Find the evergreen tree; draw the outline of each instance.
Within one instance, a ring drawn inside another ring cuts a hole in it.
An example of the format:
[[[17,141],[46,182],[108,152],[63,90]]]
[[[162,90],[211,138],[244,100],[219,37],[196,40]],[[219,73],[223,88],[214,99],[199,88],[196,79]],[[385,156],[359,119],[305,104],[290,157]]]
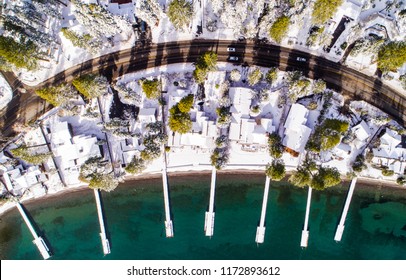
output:
[[[74,46],[86,49],[89,48],[89,43],[91,39],[92,39],[90,34],[80,35],[73,31],[68,29],[69,28],[61,28],[61,31],[64,36],[69,40],[71,41]]]
[[[378,68],[384,72],[391,71],[396,72],[398,68],[402,66],[406,61],[406,42],[404,41],[401,42],[393,41],[387,44],[383,45],[380,49],[378,53]]]
[[[266,77],[265,77],[268,82],[268,83],[272,84],[273,83],[277,80],[279,70],[277,69],[279,68],[274,67],[270,69],[269,69],[266,75]]]
[[[19,68],[25,68],[28,70],[35,70],[37,67],[37,49],[33,42],[31,41],[16,42],[14,39],[8,37],[0,36],[0,55],[6,62],[11,64]]]
[[[136,174],[140,173],[146,168],[145,163],[143,159],[136,156],[134,156],[130,163],[125,167],[125,171],[131,174]]]
[[[276,42],[280,44],[282,40],[286,35],[288,31],[289,25],[289,17],[288,17],[284,15],[280,17],[279,17],[273,24],[269,32],[270,37]]]
[[[90,74],[86,75],[84,75],[74,79],[72,82],[72,84],[78,91],[80,93],[85,97],[88,99],[90,99],[98,97],[106,93],[107,91],[108,82],[106,78],[103,76],[98,76]]]
[[[281,158],[283,153],[283,148],[281,138],[277,133],[273,133],[269,135],[268,140],[268,147],[270,156],[276,159]]]
[[[25,145],[21,145],[21,146],[12,150],[13,155],[27,162],[28,163],[35,165],[39,165],[46,161],[51,157],[51,153],[49,152],[37,152],[32,148],[30,148]]]
[[[261,80],[263,75],[261,69],[257,67],[255,67],[249,74],[247,78],[248,78],[248,82],[250,86],[254,86],[255,85]]]
[[[285,176],[285,166],[282,160],[276,160],[274,159],[271,164],[268,164],[266,168],[266,175],[271,179],[275,181],[279,181],[283,179]]]
[[[151,80],[144,79],[146,80],[142,80],[141,83],[142,89],[145,94],[147,98],[152,99],[157,99],[160,95],[161,94],[160,89],[160,83],[157,79]]]
[[[309,171],[302,167],[299,167],[297,171],[293,172],[293,173],[289,178],[289,182],[298,187],[300,187],[302,188],[306,186],[309,186],[311,181],[311,175]]]
[[[233,69],[230,73],[230,79],[235,82],[238,82],[241,78],[241,74],[239,70],[237,69]]]
[[[192,127],[192,122],[190,116],[188,112],[187,113],[180,111],[178,106],[176,105],[169,110],[170,114],[168,122],[170,128],[173,132],[177,132],[181,134],[184,134],[190,131]]]
[[[47,101],[49,103],[54,106],[58,106],[65,105],[69,102],[69,100],[75,97],[75,93],[71,85],[65,84],[67,83],[62,83],[61,85],[48,87],[35,90],[35,93],[43,99]]]
[[[189,113],[190,109],[192,108],[194,99],[194,95],[193,94],[189,94],[181,99],[177,105],[180,112],[185,113]]]
[[[312,22],[317,25],[321,25],[326,23],[336,12],[339,6],[341,6],[343,2],[343,0],[316,0],[312,14]]]
[[[195,69],[193,73],[193,76],[196,81],[196,82],[200,84],[204,82],[209,71],[213,71],[216,69],[217,61],[217,54],[213,52],[206,52],[199,57],[196,63],[196,65]]]
[[[93,189],[97,189],[109,192],[113,191],[118,185],[119,184],[118,180],[116,180],[112,174],[108,174],[94,173],[89,182],[89,188]]]
[[[167,14],[174,27],[181,30],[187,28],[191,23],[192,18],[193,20],[193,7],[192,3],[186,0],[173,0],[169,5]]]

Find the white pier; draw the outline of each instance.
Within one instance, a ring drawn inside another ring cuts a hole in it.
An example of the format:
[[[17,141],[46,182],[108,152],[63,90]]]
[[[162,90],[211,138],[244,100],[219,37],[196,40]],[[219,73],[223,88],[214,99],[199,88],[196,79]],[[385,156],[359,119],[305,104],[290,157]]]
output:
[[[340,242],[341,241],[345,226],[344,226],[346,218],[348,212],[352,197],[355,187],[357,179],[358,178],[354,178],[353,180],[352,178],[351,184],[349,189],[344,207],[340,221],[338,226],[336,232],[334,239],[336,242]]]
[[[255,241],[257,242],[255,243],[262,243],[264,242],[265,232],[265,219],[267,206],[268,196],[270,183],[270,179],[267,175],[265,184],[263,200],[261,215],[259,226],[257,228],[256,237]]]
[[[43,258],[46,259],[50,258],[50,251],[42,237],[38,236],[29,219],[24,210],[19,202],[17,202],[16,206],[24,220],[26,224],[34,238],[33,243],[36,245],[40,252]]]
[[[206,210],[205,217],[205,223],[204,228],[206,237],[207,236],[213,236],[214,228],[214,221],[215,217],[214,206],[215,191],[216,183],[216,169],[214,166],[212,170],[211,183],[210,193],[209,208],[207,212]]]
[[[169,194],[169,190],[167,178],[166,163],[165,156],[164,159],[164,167],[162,170],[163,190],[164,195],[165,213],[166,220],[165,221],[165,225],[166,237],[173,237],[174,235],[173,227],[173,223],[171,219],[170,207]]]
[[[100,198],[100,193],[98,189],[94,189],[94,193],[97,207],[99,223],[100,223],[100,230],[101,230],[100,234],[103,250],[104,254],[106,255],[111,253],[110,248],[109,240],[107,239],[104,222],[103,217],[102,208]]]
[[[310,186],[308,190],[308,195],[307,202],[305,218],[304,227],[302,231],[301,240],[301,247],[307,247],[308,245],[309,233],[308,226],[308,222],[309,218],[311,201],[312,189]]]

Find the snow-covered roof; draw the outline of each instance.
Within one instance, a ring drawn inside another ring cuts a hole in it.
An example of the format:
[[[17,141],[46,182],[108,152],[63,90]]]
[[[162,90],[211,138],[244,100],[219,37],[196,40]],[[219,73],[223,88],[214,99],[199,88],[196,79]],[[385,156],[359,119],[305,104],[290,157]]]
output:
[[[139,144],[138,138],[133,137],[129,137],[129,138],[124,139],[120,141],[120,145],[121,149],[123,152],[130,151],[134,150],[139,149],[140,145]]]
[[[309,111],[307,108],[300,104],[294,103],[291,107],[287,118],[285,122],[284,127],[287,129],[295,129],[293,128],[298,127],[301,125],[305,125],[307,121],[307,116]]]
[[[309,112],[307,108],[300,104],[293,104],[290,109],[289,113],[284,125],[285,129],[283,141],[283,145],[295,151],[300,153],[304,151],[305,146],[312,131],[309,127],[305,126],[307,120],[308,112]]]
[[[138,115],[138,120],[142,123],[151,123],[156,121],[155,114],[156,108],[141,108]]]
[[[229,139],[231,140],[238,141],[240,138],[240,123],[234,122],[233,121],[230,125],[229,135]]]
[[[23,167],[19,166],[11,170],[4,173],[3,176],[7,189],[15,194],[21,194],[26,189],[38,183],[38,177],[36,177],[42,173],[37,166],[33,166],[29,168],[22,174],[22,168]]]
[[[126,151],[122,153],[123,163],[126,165],[130,163],[136,154],[140,153],[139,152],[135,150],[129,150],[131,151]]]
[[[399,33],[395,21],[396,20],[389,15],[386,15],[380,12],[377,13],[373,14],[368,17],[362,21],[361,20],[361,25],[367,29],[375,29],[380,30],[382,26],[386,29],[381,31],[385,31],[385,35],[386,35],[391,39],[395,38]]]
[[[384,135],[380,138],[381,142],[381,145],[385,145],[389,147],[389,149],[393,149],[401,143],[401,135],[400,135],[394,131],[389,129],[387,129]]]
[[[265,130],[265,131],[269,133],[273,133],[275,130],[275,126],[273,126],[273,122],[272,119],[266,118],[261,118],[261,125]]]
[[[243,143],[253,143],[253,134],[256,123],[255,122],[253,119],[241,119],[241,123],[240,138]]]
[[[185,133],[187,134],[182,134],[181,137],[180,144],[183,146],[197,146],[201,148],[208,148],[208,138],[204,137],[200,134],[196,133]]]
[[[3,150],[2,152],[1,150],[0,155],[0,163],[3,164],[9,160],[10,158],[5,155]]]
[[[68,127],[68,123],[65,121],[63,122],[55,121],[50,123],[50,135],[49,133],[50,140],[52,145],[56,145],[56,146],[65,144],[70,141],[71,137],[71,134]]]
[[[304,150],[307,142],[311,133],[311,129],[308,127],[303,125],[299,125],[298,129],[289,129],[285,130],[285,136],[283,140],[283,145],[297,152],[302,153]]]
[[[360,123],[352,128],[352,132],[355,134],[356,138],[360,141],[365,141],[372,133],[365,121],[361,121]]]
[[[362,4],[357,1],[353,0],[348,0],[343,3],[343,4],[339,9],[340,13],[341,11],[343,15],[348,17],[354,20],[357,20],[361,12],[362,8]]]
[[[233,87],[229,88],[229,94],[232,105],[233,104],[230,109],[231,114],[238,114],[244,116],[249,116],[250,110],[251,101],[252,97],[252,93],[251,89],[247,88],[239,87]]]

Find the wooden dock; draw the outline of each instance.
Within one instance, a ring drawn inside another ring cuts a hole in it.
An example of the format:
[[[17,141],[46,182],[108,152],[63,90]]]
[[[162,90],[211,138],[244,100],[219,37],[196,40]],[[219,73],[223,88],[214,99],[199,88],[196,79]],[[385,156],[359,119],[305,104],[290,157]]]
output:
[[[20,213],[22,217],[34,238],[33,243],[36,245],[40,252],[43,258],[46,259],[50,258],[50,251],[48,247],[42,237],[38,236],[29,219],[24,210],[19,202],[18,203],[17,201],[16,206]]]
[[[353,193],[355,189],[357,178],[353,178],[351,182],[344,207],[339,224],[337,227],[337,228],[334,239],[336,242],[340,242],[341,241],[345,226],[344,226],[346,218],[350,205]]]
[[[215,211],[214,210],[215,189],[216,185],[216,169],[214,166],[212,169],[211,184],[210,193],[209,208],[207,212],[206,210],[205,217],[205,223],[204,225],[205,235],[210,237],[213,236],[214,230]]]
[[[109,241],[107,238],[105,228],[103,216],[102,207],[100,197],[100,192],[98,189],[94,189],[94,193],[97,207],[98,216],[100,227],[100,234],[103,250],[104,254],[106,255],[111,253]]]
[[[167,177],[167,171],[166,156],[164,156],[164,165],[162,170],[163,190],[164,195],[165,215],[165,227],[166,237],[171,238],[169,237],[174,237],[173,223],[171,217],[170,206],[169,193],[169,189]]]
[[[257,228],[256,237],[255,241],[257,242],[255,243],[263,243],[264,241],[266,227],[265,229],[265,219],[267,206],[268,196],[270,183],[270,179],[267,175],[265,185],[263,199],[261,215],[259,226]]]
[[[310,210],[311,203],[312,189],[310,186],[308,190],[308,195],[306,209],[305,219],[304,226],[302,231],[301,240],[301,247],[307,247],[308,245],[309,234],[308,225]]]

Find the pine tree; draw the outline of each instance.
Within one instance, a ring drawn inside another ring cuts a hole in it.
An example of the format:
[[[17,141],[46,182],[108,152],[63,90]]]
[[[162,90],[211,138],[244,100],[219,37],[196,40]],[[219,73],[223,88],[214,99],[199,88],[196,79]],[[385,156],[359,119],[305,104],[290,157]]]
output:
[[[146,80],[142,80],[141,83],[142,89],[145,94],[147,98],[152,99],[157,99],[160,95],[161,94],[160,89],[160,83],[157,79],[151,80],[144,79]]]
[[[312,16],[312,22],[317,25],[321,25],[326,23],[335,13],[337,11],[338,7],[342,5],[343,1],[344,0],[316,0],[313,11]]]
[[[274,159],[271,164],[268,164],[266,168],[266,174],[271,180],[278,181],[282,180],[285,176],[286,172],[285,171],[285,166],[283,161],[281,160],[276,160]]]
[[[273,24],[269,32],[270,37],[276,42],[280,44],[282,40],[286,35],[288,31],[290,18],[284,15],[280,17],[273,23]]]
[[[17,42],[13,39],[8,37],[0,36],[0,56],[9,63],[19,68],[25,68],[28,70],[35,70],[37,67],[37,59],[36,55],[37,53],[37,49],[35,45],[31,41],[27,41],[22,43]]]
[[[254,86],[255,85],[261,80],[263,76],[262,72],[258,67],[254,67],[251,71],[248,76],[248,82],[250,86]]]
[[[88,74],[90,75],[84,75],[77,78],[72,81],[72,85],[85,97],[89,99],[95,98],[100,96],[106,93],[107,91],[108,82],[106,78],[103,76],[99,76]]]
[[[65,83],[62,83],[61,85],[48,87],[35,90],[35,93],[43,99],[47,101],[49,103],[54,106],[57,106],[66,105],[69,101],[71,99],[75,96],[72,86]]]
[[[174,27],[179,30],[183,30],[189,26],[193,17],[193,7],[192,3],[187,1],[188,0],[174,0],[169,4],[168,11],[168,16]]]

